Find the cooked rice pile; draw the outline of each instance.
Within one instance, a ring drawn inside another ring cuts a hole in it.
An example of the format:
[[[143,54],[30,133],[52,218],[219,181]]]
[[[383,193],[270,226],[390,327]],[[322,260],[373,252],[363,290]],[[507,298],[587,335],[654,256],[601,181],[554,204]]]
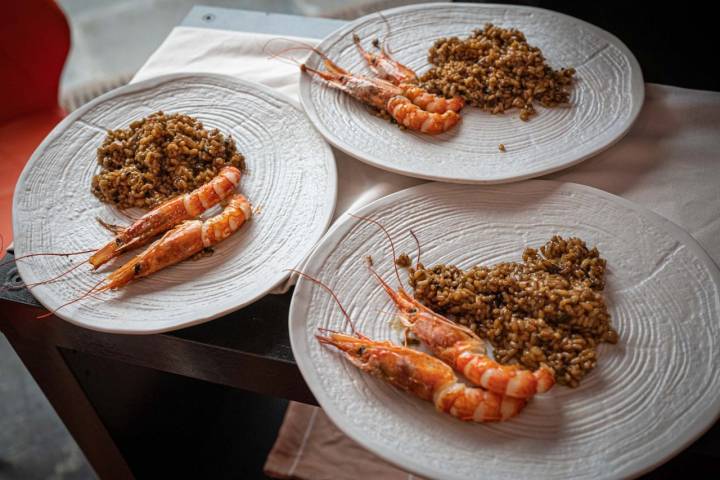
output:
[[[527,120],[536,113],[533,102],[538,102],[546,108],[568,103],[574,72],[573,68],[554,70],[547,64],[540,49],[528,44],[523,33],[516,29],[507,29],[488,24],[481,30],[475,30],[465,41],[455,37],[438,39],[429,51],[429,62],[434,66],[420,78],[423,86],[431,92],[449,97],[460,96],[469,104],[495,114],[514,108],[520,109],[520,119]]]
[[[470,328],[493,345],[495,359],[502,364],[518,363],[534,371],[542,362],[554,369],[557,382],[574,388],[597,363],[596,346],[603,342],[614,343],[618,342],[618,334],[611,326],[609,314],[602,295],[606,261],[600,257],[597,248],[589,250],[581,239],[555,236],[537,251],[529,247],[523,252],[523,263],[501,263],[491,267],[477,266],[465,271],[454,266],[441,264],[426,268],[421,265],[410,269],[410,282],[415,290],[415,297],[430,308]]]
[[[244,156],[238,153],[233,137],[226,138],[216,129],[209,131],[196,119],[187,115],[158,112],[145,118],[132,122],[127,129],[110,130],[97,152],[97,160],[102,170],[92,178],[92,192],[100,200],[124,209],[131,207],[151,208],[174,196],[191,191],[211,180],[222,167],[229,165],[245,170]]]

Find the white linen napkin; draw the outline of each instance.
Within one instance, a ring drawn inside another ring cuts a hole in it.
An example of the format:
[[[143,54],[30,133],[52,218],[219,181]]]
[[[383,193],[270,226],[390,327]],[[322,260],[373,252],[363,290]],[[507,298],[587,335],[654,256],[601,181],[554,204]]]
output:
[[[626,137],[604,152],[576,166],[542,178],[574,182],[596,187],[636,202],[666,217],[684,228],[700,242],[716,263],[720,263],[720,115],[720,93],[691,90],[646,83],[646,101],[638,119]],[[267,42],[273,40],[272,51],[279,50],[283,37],[316,45],[318,40],[188,27],[176,27],[136,75],[133,82],[164,74],[184,72],[221,73],[261,83],[281,91],[297,101],[299,70],[297,66],[277,59],[271,59],[265,49]],[[396,191],[425,182],[383,171],[365,164],[333,148],[338,168],[338,198],[335,217]],[[287,52],[302,60],[306,55],[303,51]]]

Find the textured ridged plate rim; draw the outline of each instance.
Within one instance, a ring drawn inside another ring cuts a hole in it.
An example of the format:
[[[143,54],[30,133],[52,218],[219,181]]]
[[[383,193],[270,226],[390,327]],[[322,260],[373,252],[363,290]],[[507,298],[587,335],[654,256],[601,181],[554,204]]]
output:
[[[537,7],[497,4],[453,3],[428,3],[402,6],[381,11],[385,15],[436,8],[451,9],[457,6],[485,9],[507,8],[521,12],[537,12],[548,13],[578,24],[592,31],[619,49],[631,64],[630,78],[632,85],[633,106],[621,131],[613,138],[608,139],[603,143],[598,143],[584,153],[561,164],[545,168],[533,169],[495,178],[475,177],[469,178],[448,174],[426,174],[421,171],[399,167],[372,152],[357,149],[350,146],[318,117],[317,109],[311,100],[310,90],[314,81],[306,75],[301,75],[300,86],[300,100],[308,116],[316,127],[332,146],[364,162],[381,169],[395,173],[423,179],[452,183],[488,185],[506,183],[529,179],[566,169],[598,154],[617,143],[627,134],[637,118],[644,102],[645,93],[643,76],[639,63],[633,54],[622,41],[612,34],[592,24],[568,15]],[[355,20],[333,32],[320,42],[316,47],[323,52],[329,43],[335,44],[339,38],[345,37],[352,33],[356,26],[379,16],[376,12]],[[317,55],[311,54],[310,60],[316,59]],[[517,112],[513,110],[505,115],[513,115]],[[398,128],[388,123],[388,128]]]
[[[320,405],[334,423],[348,436],[383,459],[415,474],[435,478],[462,479],[467,478],[448,471],[439,472],[420,460],[406,457],[399,459],[391,441],[380,443],[368,438],[363,429],[355,427],[338,408],[333,398],[323,389],[317,372],[309,356],[306,332],[308,299],[312,297],[312,290],[319,287],[301,277],[296,285],[290,307],[289,321],[290,341],[297,364],[305,380]],[[669,220],[643,207],[622,198],[592,187],[572,183],[547,180],[529,180],[508,187],[533,184],[545,184],[549,187],[564,186],[603,197],[644,218],[679,242],[698,258],[711,274],[716,292],[720,287],[720,269],[699,243],[683,229]],[[665,448],[652,452],[652,457],[644,462],[630,462],[622,471],[613,473],[623,477],[637,477],[656,468],[685,449],[711,427],[720,417],[720,396],[716,396],[713,401],[705,404],[688,427],[679,432]],[[305,264],[306,272],[317,275],[329,254],[348,233],[358,225],[360,221],[346,214],[337,221],[318,244]],[[444,184],[433,182],[409,188],[386,196],[351,213],[361,216],[368,216],[413,198],[430,197],[436,192],[462,186],[454,184]],[[478,478],[489,478],[481,465],[477,465]],[[337,355],[335,361],[348,363],[341,356]],[[596,472],[599,479],[609,475]],[[422,458],[422,452],[418,452],[417,458]],[[481,191],[484,187],[474,187]]]
[[[185,72],[174,74],[162,75],[120,87],[104,94],[90,101],[71,113],[55,126],[35,150],[24,168],[18,180],[13,200],[13,230],[19,231],[20,220],[16,213],[21,194],[21,186],[26,183],[33,163],[42,155],[47,147],[62,136],[69,127],[86,113],[105,102],[119,96],[137,93],[166,84],[189,79],[208,79],[237,85],[249,90],[256,90],[270,96],[302,114],[302,109],[288,96],[264,85],[226,75],[201,72]],[[266,280],[267,284],[253,296],[226,309],[207,315],[197,315],[194,320],[175,325],[143,329],[130,329],[100,326],[81,321],[61,310],[53,314],[68,322],[85,328],[108,333],[135,334],[141,335],[167,332],[200,324],[218,318],[255,302],[283,284],[290,276],[290,272],[286,270]],[[329,145],[321,139],[318,145],[318,150],[329,173],[328,182],[329,187],[323,201],[325,203],[324,216],[321,220],[322,232],[326,231],[331,222],[336,203],[337,193],[337,170],[333,154]],[[309,239],[302,254],[297,257],[297,264],[302,263],[322,234],[315,238]],[[14,238],[15,257],[24,255],[23,239]],[[23,272],[30,268],[23,262],[16,262],[20,276],[24,277]],[[44,295],[32,294],[45,307]],[[308,124],[306,128],[313,129],[312,124]]]

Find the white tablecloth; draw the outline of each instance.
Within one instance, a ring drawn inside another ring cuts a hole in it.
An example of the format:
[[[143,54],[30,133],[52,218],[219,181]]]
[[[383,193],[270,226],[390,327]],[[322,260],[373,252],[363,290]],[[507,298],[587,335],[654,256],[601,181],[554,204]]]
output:
[[[542,178],[580,183],[602,189],[643,205],[683,227],[700,242],[716,263],[720,264],[720,93],[685,89],[646,83],[646,101],[638,119],[625,138],[605,152],[574,167]],[[222,73],[265,84],[297,99],[299,70],[296,65],[269,58],[265,48],[271,39],[271,51],[278,51],[284,42],[274,36],[177,26],[135,76],[134,81],[169,73],[188,72]],[[376,169],[334,149],[338,167],[338,197],[335,216],[393,192],[425,182]],[[295,51],[290,53],[301,59],[307,54]],[[309,44],[316,40],[302,39]]]
[[[574,182],[596,187],[621,196],[644,206],[682,226],[702,244],[716,263],[720,262],[720,93],[690,90],[647,83],[645,104],[637,121],[625,138],[605,152],[576,166],[543,178]],[[209,72],[226,74],[263,83],[297,99],[299,72],[297,66],[270,59],[263,49],[272,36],[224,31],[177,27],[138,73],[134,81],[168,73],[187,72]],[[265,467],[266,473],[276,478],[354,478],[367,475],[379,479],[414,478],[371,454],[338,431],[319,409],[294,403],[289,409],[279,437]],[[338,166],[339,188],[336,216],[398,190],[424,182],[375,169],[334,149]],[[275,50],[282,44],[276,41],[271,48]],[[299,59],[305,54],[296,52]]]

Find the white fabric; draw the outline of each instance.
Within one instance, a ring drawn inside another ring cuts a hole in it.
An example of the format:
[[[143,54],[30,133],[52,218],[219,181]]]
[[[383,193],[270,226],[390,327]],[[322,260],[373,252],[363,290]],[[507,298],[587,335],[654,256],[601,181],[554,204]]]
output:
[[[716,262],[720,263],[720,119],[720,93],[685,89],[647,83],[645,104],[637,121],[627,136],[603,153],[574,167],[543,178],[574,182],[596,187],[621,196],[644,206],[680,225],[696,238]],[[159,75],[182,72],[220,73],[266,84],[297,100],[299,71],[297,65],[269,57],[266,47],[275,52],[290,44],[275,36],[177,26],[132,80],[137,81]],[[336,216],[394,192],[425,181],[381,171],[334,149],[338,167],[338,196]],[[286,53],[302,60],[307,53],[295,50]],[[310,39],[301,39],[307,43],[317,43]]]

